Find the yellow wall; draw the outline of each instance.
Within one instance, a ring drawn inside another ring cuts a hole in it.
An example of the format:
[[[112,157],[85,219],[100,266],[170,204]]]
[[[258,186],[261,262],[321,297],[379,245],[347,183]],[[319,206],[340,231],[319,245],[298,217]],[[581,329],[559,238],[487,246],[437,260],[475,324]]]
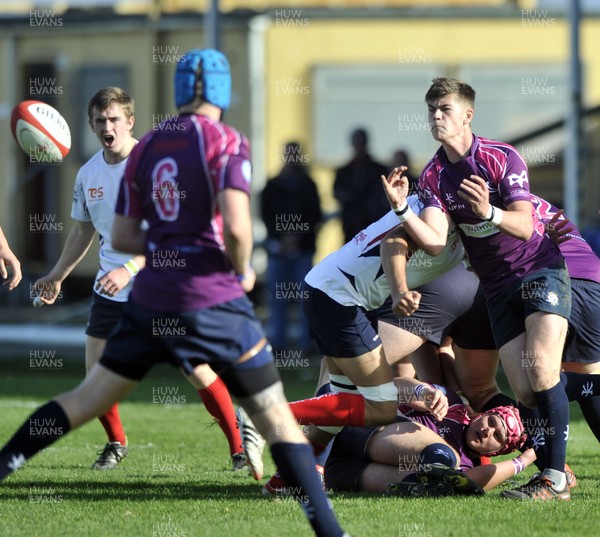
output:
[[[521,63],[564,62],[568,60],[568,26],[565,20],[548,18],[542,27],[527,27],[518,16],[514,19],[458,20],[422,19],[370,20],[309,20],[302,26],[277,26],[275,19],[266,33],[267,47],[265,85],[267,89],[265,164],[268,177],[275,173],[281,165],[277,160],[277,149],[291,139],[301,139],[308,154],[312,153],[310,134],[312,130],[311,119],[310,74],[315,64],[340,64],[381,63],[398,64],[400,49],[417,50],[437,65],[450,66],[464,63]],[[595,52],[600,49],[600,20],[588,19],[582,25],[582,56],[586,83],[584,93],[588,104],[600,103],[600,69]],[[326,209],[333,210],[336,206],[331,194],[333,171],[329,168],[320,167],[318,162],[311,161],[313,175],[318,181]],[[309,86],[307,95],[277,95],[275,90],[277,79],[300,79]],[[336,228],[323,238],[319,258],[339,244]],[[344,132],[339,135],[345,137],[348,133]]]
[[[310,71],[318,63],[326,64],[381,63],[398,64],[399,51],[405,47],[418,49],[434,63],[445,65],[480,62],[485,63],[566,61],[568,53],[568,31],[565,22],[557,21],[555,26],[542,29],[523,28],[519,20],[490,20],[444,21],[438,20],[352,21],[309,21],[309,26],[294,28],[271,26],[267,33],[266,86],[268,94],[267,109],[267,147],[278,146],[301,133],[311,133],[310,95],[275,95],[276,79],[301,79],[310,86]],[[590,102],[600,102],[600,71],[592,52],[600,48],[600,21],[588,21],[584,26],[583,57],[587,74],[586,96]],[[269,174],[278,168],[274,151],[268,151],[266,156]],[[310,150],[310,140],[306,140],[306,145]],[[283,122],[276,118],[287,118]]]
[[[375,2],[368,0],[220,0],[220,8],[224,13],[237,9],[250,9],[259,11],[269,9],[308,7],[313,8],[371,8],[375,10],[386,7],[424,7],[471,6],[497,6],[512,4],[512,0],[379,0]],[[209,0],[146,0],[113,0],[114,10],[120,13],[147,13],[152,10],[160,10],[171,13],[185,11],[205,11],[210,3]],[[13,13],[21,13],[30,9],[54,9],[61,13],[69,7],[69,0],[46,1],[43,8],[39,8],[39,3],[34,0],[4,0],[0,6],[0,12]],[[537,0],[520,0],[519,5],[528,5],[533,3]]]

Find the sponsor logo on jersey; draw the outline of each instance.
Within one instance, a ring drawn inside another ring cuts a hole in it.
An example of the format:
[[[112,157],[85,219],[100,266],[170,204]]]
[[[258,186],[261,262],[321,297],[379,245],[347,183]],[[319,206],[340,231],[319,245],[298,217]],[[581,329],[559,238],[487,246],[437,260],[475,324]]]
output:
[[[469,224],[463,223],[459,224],[459,226],[466,236],[477,238],[481,238],[491,236],[496,234],[500,232],[500,231],[496,226],[489,222],[483,222],[476,224]]]
[[[103,188],[102,186],[100,187],[91,187],[87,189],[87,197],[88,201],[93,202],[102,201],[104,193],[103,192]]]
[[[452,212],[466,209],[466,205],[461,203],[457,203],[459,204],[449,205],[447,205],[447,207],[448,211]]]

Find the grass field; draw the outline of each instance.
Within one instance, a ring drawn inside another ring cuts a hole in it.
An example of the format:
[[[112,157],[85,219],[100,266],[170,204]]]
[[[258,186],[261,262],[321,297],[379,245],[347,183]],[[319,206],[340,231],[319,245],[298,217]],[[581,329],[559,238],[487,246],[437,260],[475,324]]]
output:
[[[210,425],[211,420],[191,386],[175,371],[168,368],[157,368],[120,408],[130,443],[130,454],[116,471],[102,473],[88,469],[105,440],[98,421],[88,424],[46,450],[0,485],[0,537],[109,537],[185,537],[206,536],[231,537],[264,536],[295,537],[311,535],[309,527],[295,501],[262,498],[259,485],[249,476],[230,472],[227,445],[219,427]],[[500,499],[495,490],[483,498],[459,498],[411,500],[337,493],[331,497],[337,513],[345,528],[356,537],[486,537],[518,535],[528,537],[555,535],[583,537],[597,535],[600,509],[600,452],[598,444],[574,408],[568,461],[579,479],[571,502],[542,504],[514,502]],[[4,443],[35,407],[53,395],[77,384],[81,377],[81,371],[66,363],[58,370],[31,371],[28,360],[0,362],[0,442]],[[293,399],[312,395],[316,372],[283,372],[288,398]],[[266,455],[266,476],[273,472],[273,464]],[[528,470],[520,477],[523,482],[534,470]],[[169,393],[172,405],[161,403]]]

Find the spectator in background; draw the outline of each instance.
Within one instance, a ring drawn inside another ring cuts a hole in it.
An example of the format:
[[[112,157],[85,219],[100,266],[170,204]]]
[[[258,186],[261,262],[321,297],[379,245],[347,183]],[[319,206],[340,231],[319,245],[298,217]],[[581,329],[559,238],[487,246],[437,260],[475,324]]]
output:
[[[302,148],[296,141],[285,144],[283,158],[284,164],[279,174],[268,181],[261,195],[261,216],[267,229],[266,247],[268,254],[267,282],[269,294],[270,318],[270,341],[275,349],[284,349],[289,343],[287,329],[289,325],[287,317],[290,311],[290,306],[300,299],[300,286],[311,267],[315,251],[317,227],[322,219],[320,200],[316,185],[307,170],[307,156],[302,153]],[[300,330],[299,344],[302,349],[307,350],[311,348],[308,325],[301,311],[298,311]]]
[[[356,234],[380,218],[389,211],[389,204],[379,183],[381,175],[387,175],[388,171],[387,167],[375,161],[368,152],[368,133],[362,128],[358,128],[351,133],[351,141],[354,151],[354,155],[349,163],[337,169],[334,185],[334,195],[341,207],[341,218],[345,243],[349,242]]]
[[[404,171],[404,176],[409,180],[409,194],[417,194],[418,179],[418,175],[414,175],[409,154],[405,149],[399,148],[394,152],[390,169],[399,168],[404,166],[408,169]]]

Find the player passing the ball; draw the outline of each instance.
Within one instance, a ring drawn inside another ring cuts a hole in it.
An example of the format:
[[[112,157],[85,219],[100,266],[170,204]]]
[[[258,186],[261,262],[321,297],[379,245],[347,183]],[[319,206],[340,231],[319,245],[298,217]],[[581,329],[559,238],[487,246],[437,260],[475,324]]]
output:
[[[166,362],[191,372],[195,364],[211,364],[268,442],[274,461],[305,512],[316,535],[326,537],[344,537],[324,491],[311,449],[295,421],[287,403],[270,348],[245,292],[254,286],[255,275],[249,263],[253,244],[249,194],[251,174],[248,140],[241,133],[221,121],[222,114],[230,105],[231,81],[228,58],[214,49],[186,51],[175,70],[175,102],[180,113],[143,137],[131,153],[121,185],[112,236],[114,247],[146,256],[146,267],[138,274],[118,325],[109,337],[103,355],[80,386],[55,398],[35,412],[0,452],[0,478],[21,466],[26,460],[55,441],[57,437],[31,437],[29,420],[47,419],[63,434],[85,423],[128,394],[155,364]],[[166,268],[151,261],[166,255],[179,256],[180,268]],[[155,327],[166,324],[180,329],[180,336],[156,337]]]
[[[86,332],[86,369],[88,373],[98,361],[104,350],[108,335],[118,323],[136,275],[145,264],[145,257],[116,249],[112,243],[111,235],[120,183],[130,154],[137,142],[132,134],[135,121],[133,97],[118,87],[107,87],[99,90],[88,102],[88,122],[102,147],[79,171],[75,183],[71,216],[76,221],[67,238],[61,255],[51,271],[36,282],[38,305],[53,304],[60,295],[62,283],[87,253],[96,234],[100,235],[99,269],[95,282]],[[197,368],[194,377],[190,377],[210,413],[215,417],[228,439],[234,470],[245,466],[241,439],[231,398],[225,386],[208,366]],[[128,453],[127,440],[120,416],[117,402],[99,417],[109,439],[92,468],[99,470],[112,470]]]
[[[513,147],[504,143],[475,136],[470,125],[474,115],[475,90],[466,83],[453,79],[435,78],[425,97],[432,136],[442,145],[422,171],[419,183],[420,196],[425,208],[417,217],[406,202],[408,183],[398,168],[382,181],[393,209],[416,244],[434,256],[445,248],[449,219],[457,225],[471,265],[479,277],[485,293],[493,334],[507,378],[520,403],[526,407],[538,408],[540,418],[551,433],[546,438],[546,466],[541,474],[522,487],[502,493],[506,498],[544,500],[569,500],[570,495],[564,470],[568,432],[569,410],[567,395],[559,378],[561,355],[564,345],[571,305],[570,283],[564,259],[555,243],[546,235],[544,226],[533,211],[526,163]]]

